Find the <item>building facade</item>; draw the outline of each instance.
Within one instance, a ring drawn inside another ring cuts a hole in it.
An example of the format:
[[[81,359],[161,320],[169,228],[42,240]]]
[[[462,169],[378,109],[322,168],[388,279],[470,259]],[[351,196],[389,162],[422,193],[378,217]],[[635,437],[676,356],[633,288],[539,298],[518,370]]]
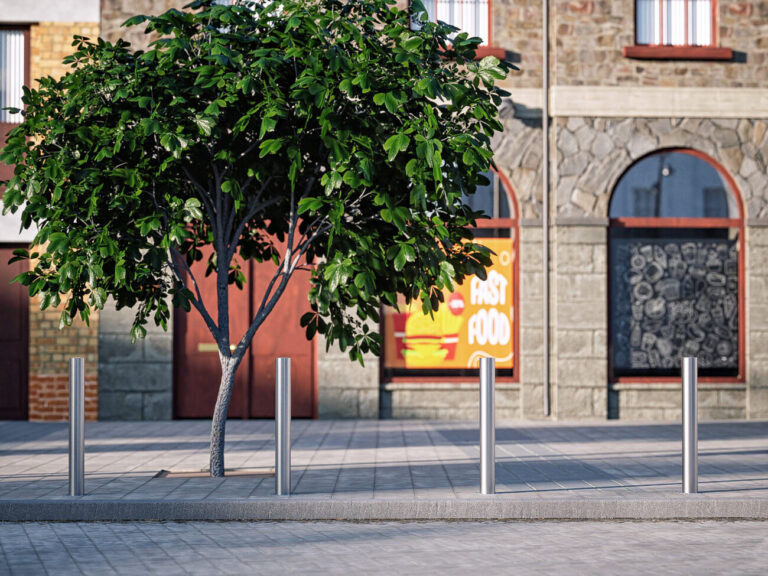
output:
[[[549,1],[546,15],[541,2],[496,0],[433,0],[424,2],[432,17],[451,22],[485,39],[483,53],[501,55],[521,68],[504,83],[511,95],[500,111],[505,130],[494,142],[496,171],[474,201],[493,217],[477,233],[497,254],[492,284],[467,281],[432,324],[407,311],[384,311],[381,328],[386,348],[381,358],[367,357],[364,367],[350,362],[347,355],[318,341],[300,352],[303,416],[326,418],[475,418],[478,399],[477,379],[471,367],[480,353],[498,358],[497,411],[498,418],[618,419],[680,419],[679,357],[698,356],[700,418],[768,418],[768,270],[764,263],[768,248],[768,13],[763,3],[704,0]],[[32,395],[42,380],[66,377],[65,356],[88,354],[92,403],[97,397],[99,419],[162,419],[205,416],[181,400],[202,395],[218,382],[198,382],[201,369],[190,358],[204,358],[209,344],[197,338],[192,319],[177,316],[172,331],[153,330],[144,342],[129,343],[130,311],[104,310],[90,328],[59,333],[33,302],[26,309],[28,381],[24,418],[43,418]],[[136,13],[156,13],[183,2],[77,0],[84,13],[69,8],[61,28],[95,30],[110,41],[127,34],[118,24]],[[250,358],[234,417],[269,417],[259,406],[269,406],[270,355],[287,355],[273,346],[281,333],[265,331],[261,355]],[[6,10],[0,27],[27,26],[31,54],[29,77],[36,78],[61,57],[40,56],[35,70],[35,46],[49,20],[28,14],[6,23]],[[2,251],[27,242],[3,223]],[[70,43],[52,33],[55,50],[66,52]],[[137,30],[126,35],[132,43],[145,42]],[[282,325],[292,321],[286,310]]]

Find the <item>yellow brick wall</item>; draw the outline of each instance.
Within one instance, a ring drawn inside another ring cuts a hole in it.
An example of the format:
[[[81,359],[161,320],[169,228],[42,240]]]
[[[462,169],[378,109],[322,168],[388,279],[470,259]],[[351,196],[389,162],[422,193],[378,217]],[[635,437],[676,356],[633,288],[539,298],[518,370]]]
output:
[[[86,364],[86,387],[85,402],[87,419],[96,420],[98,411],[98,392],[97,387],[98,365],[98,312],[91,312],[90,328],[77,318],[70,327],[58,330],[61,309],[48,309],[41,312],[39,297],[30,298],[29,363],[29,420],[66,420],[68,412],[68,363],[70,357],[84,357]],[[62,63],[63,58],[72,52],[72,40],[74,35],[81,35],[95,39],[99,34],[99,25],[95,23],[58,23],[42,22],[30,27],[30,74],[34,88],[36,79],[46,76],[60,77],[70,69]]]
[[[31,77],[33,81],[44,76],[60,77],[70,69],[62,63],[63,58],[72,53],[73,49],[71,45],[74,35],[80,35],[95,39],[99,34],[99,23],[76,23],[42,22],[30,27],[30,54],[31,58],[30,67]]]

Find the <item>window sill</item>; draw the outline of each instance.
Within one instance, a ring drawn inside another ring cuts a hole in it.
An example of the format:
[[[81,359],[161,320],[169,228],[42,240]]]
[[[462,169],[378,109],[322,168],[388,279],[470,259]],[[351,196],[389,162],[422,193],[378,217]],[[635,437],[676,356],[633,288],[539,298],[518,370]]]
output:
[[[733,59],[733,51],[729,48],[710,46],[678,46],[656,45],[636,45],[632,46],[625,46],[622,51],[623,57],[635,59],[660,60],[709,60],[724,61]]]
[[[476,51],[476,59],[481,59],[488,56],[494,56],[501,60],[506,60],[506,49],[498,47],[488,46],[479,46]]]

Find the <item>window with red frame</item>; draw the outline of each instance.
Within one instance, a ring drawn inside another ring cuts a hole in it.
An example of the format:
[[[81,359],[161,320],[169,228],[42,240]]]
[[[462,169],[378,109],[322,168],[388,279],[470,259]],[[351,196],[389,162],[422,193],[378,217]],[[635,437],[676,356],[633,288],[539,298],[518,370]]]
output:
[[[467,33],[472,37],[478,37],[483,40],[482,45],[490,45],[490,0],[421,0],[430,20],[435,21],[441,21],[454,26]],[[414,27],[418,27],[418,22],[414,22]]]
[[[661,150],[637,161],[620,179],[611,198],[609,238],[610,349],[611,376],[616,380],[637,377],[679,377],[680,359],[685,356],[698,356],[699,374],[704,377],[738,379],[743,363],[743,218],[734,183],[721,168],[696,150]]]
[[[714,23],[713,0],[636,0],[636,45],[692,46],[714,46]]]

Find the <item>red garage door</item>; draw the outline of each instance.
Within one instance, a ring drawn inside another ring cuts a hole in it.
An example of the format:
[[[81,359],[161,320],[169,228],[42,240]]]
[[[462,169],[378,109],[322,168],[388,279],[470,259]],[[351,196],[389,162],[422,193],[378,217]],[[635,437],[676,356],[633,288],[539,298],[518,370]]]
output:
[[[0,330],[0,419],[26,419],[28,408],[28,332],[29,300],[26,287],[16,283],[10,284],[13,278],[27,269],[28,264],[24,262],[8,263],[16,246],[2,245],[0,249],[0,316],[2,320]]]
[[[305,271],[296,271],[279,302],[256,334],[248,352],[238,370],[229,412],[229,418],[274,418],[275,359],[282,356],[291,358],[292,394],[292,415],[297,418],[311,418],[316,416],[316,355],[314,342],[307,341],[299,322],[301,315],[308,311],[309,274]],[[220,381],[220,367],[217,346],[198,312],[193,308],[188,314],[177,310],[174,328],[174,409],[176,418],[208,418],[212,416]],[[232,285],[229,290],[231,338],[234,343],[244,334],[254,310],[258,308],[262,291],[274,272],[274,264],[250,262],[243,266],[248,282],[242,291]],[[202,262],[198,262],[193,268],[205,301],[214,318],[216,297],[215,276],[205,277]]]

